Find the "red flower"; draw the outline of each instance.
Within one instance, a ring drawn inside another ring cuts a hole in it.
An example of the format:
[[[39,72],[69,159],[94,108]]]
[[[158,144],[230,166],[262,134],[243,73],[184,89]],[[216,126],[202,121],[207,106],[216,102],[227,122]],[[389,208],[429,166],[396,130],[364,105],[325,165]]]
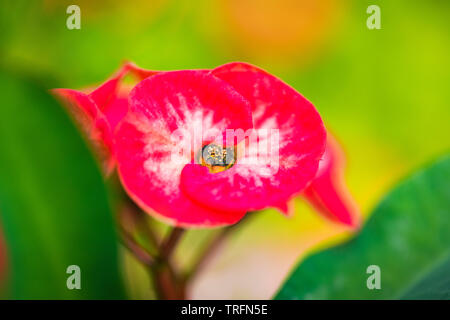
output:
[[[106,173],[109,174],[113,170],[115,162],[114,153],[114,140],[113,133],[117,125],[127,113],[128,109],[127,97],[130,89],[125,86],[121,85],[121,80],[127,75],[132,73],[139,81],[157,72],[142,69],[130,63],[126,63],[113,77],[105,82],[96,89],[80,91],[69,89],[54,89],[53,91],[58,98],[68,107],[68,111],[72,114],[80,125],[82,129],[92,143],[94,148],[102,163]]]
[[[305,189],[316,176],[317,169],[326,145],[326,133],[319,115],[313,105],[295,90],[275,77],[256,67],[242,63],[230,63],[212,70],[189,70],[166,72],[147,71],[128,63],[111,79],[89,94],[66,89],[55,90],[68,104],[70,109],[82,114],[83,126],[105,156],[108,172],[117,163],[119,176],[126,191],[135,202],[149,213],[179,226],[217,226],[236,223],[246,212],[272,207],[287,211],[287,201]],[[134,74],[140,81],[130,90],[122,89],[121,80],[127,74]]]

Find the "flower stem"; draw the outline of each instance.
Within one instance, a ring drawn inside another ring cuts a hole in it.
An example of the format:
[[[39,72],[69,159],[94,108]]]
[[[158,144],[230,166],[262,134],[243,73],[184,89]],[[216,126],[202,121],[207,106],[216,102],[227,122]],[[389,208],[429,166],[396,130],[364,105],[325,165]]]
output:
[[[143,247],[139,245],[131,235],[125,232],[122,232],[122,237],[121,237],[123,245],[143,264],[147,267],[151,267],[155,261],[154,257],[151,256]]]
[[[233,231],[244,224],[242,223],[248,220],[249,213],[237,224],[227,227],[221,229],[201,253],[188,272],[184,275],[179,273],[173,268],[172,257],[186,230],[178,227],[173,227],[168,234],[161,242],[152,229],[147,219],[148,216],[129,199],[127,199],[118,217],[122,244],[135,256],[135,258],[148,269],[154,281],[155,290],[158,299],[177,300],[186,299],[186,290],[187,286],[203,269]],[[137,239],[145,239],[147,246],[142,245],[136,238],[136,231],[142,238]],[[153,247],[155,252],[146,248],[148,246]]]
[[[232,232],[236,230],[237,228],[242,226],[245,222],[250,220],[249,217],[252,214],[249,212],[237,224],[222,228],[217,234],[214,238],[205,248],[193,264],[189,272],[184,276],[183,281],[185,284],[193,281],[196,276],[202,271],[212,258],[217,252]]]
[[[176,246],[181,238],[185,231],[186,230],[178,227],[174,227],[161,245],[160,248],[160,254],[162,259],[170,260],[171,256],[175,250]]]
[[[178,279],[177,275],[174,271],[170,264],[166,261],[161,261],[160,263],[150,269],[153,275],[156,290],[159,299],[170,300],[181,300],[185,299],[185,287],[183,283]]]
[[[120,238],[123,245],[143,264],[147,267],[150,267],[155,261],[155,256],[151,255],[149,251],[136,240],[133,230],[135,229],[136,225],[135,216],[136,212],[134,212],[133,207],[124,206],[121,211],[118,218],[119,222],[118,224],[119,226]]]
[[[159,254],[157,264],[152,269],[153,274],[155,281],[155,285],[161,299],[174,300],[178,300],[185,299],[185,289],[184,282],[180,281],[178,275],[172,265],[171,258],[185,231],[183,228],[174,227],[170,232],[159,248]]]

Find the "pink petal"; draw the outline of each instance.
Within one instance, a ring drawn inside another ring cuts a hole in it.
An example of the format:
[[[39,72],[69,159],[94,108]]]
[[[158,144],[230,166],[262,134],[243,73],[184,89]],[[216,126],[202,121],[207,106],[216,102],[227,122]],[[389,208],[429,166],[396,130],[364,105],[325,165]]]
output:
[[[335,139],[328,133],[327,146],[323,158],[320,163],[316,178],[312,182],[304,191],[303,196],[324,216],[333,221],[339,222],[352,228],[358,228],[361,224],[361,215],[357,206],[346,186],[344,179],[345,158],[344,153]]]
[[[200,151],[205,141],[216,138],[222,139],[226,129],[242,128],[246,130],[252,127],[250,106],[246,100],[225,82],[203,71],[188,71],[163,72],[140,82],[129,95],[130,110],[116,132],[116,150],[119,175],[124,186],[131,198],[146,211],[173,224],[186,227],[205,226],[217,226],[235,223],[242,218],[247,210],[224,210],[219,207],[207,208],[187,197],[180,188],[180,176],[184,167],[194,162],[195,155]],[[175,132],[181,135],[171,135]]]
[[[118,124],[124,117],[128,110],[128,94],[130,90],[124,87],[121,83],[122,79],[128,74],[133,74],[140,81],[145,78],[158,73],[158,71],[154,71],[142,69],[131,63],[125,63],[113,76],[98,87],[89,93],[68,89],[54,89],[53,91],[62,101],[87,135],[88,139],[94,146],[95,152],[100,159],[108,176],[113,171],[115,163],[114,154],[114,144],[113,133]]]
[[[101,112],[106,115],[106,117],[111,127],[111,130],[114,131],[117,125],[123,118],[126,114],[128,110],[128,95],[131,90],[132,86],[127,86],[121,85],[121,81],[126,75],[130,74],[137,78],[138,83],[139,82],[148,77],[160,73],[160,71],[149,70],[141,68],[130,62],[127,62],[119,69],[113,77],[105,82],[89,94],[91,98],[96,104]]]
[[[125,97],[118,96],[114,99],[103,108],[102,112],[105,116],[113,132],[122,119],[125,117],[128,111],[128,99],[129,98]]]
[[[128,111],[128,95],[131,88],[121,85],[121,81],[126,75],[131,74],[137,78],[138,82],[148,77],[159,73],[159,71],[148,70],[137,67],[135,64],[128,62],[121,67],[112,78],[108,80],[90,93],[89,96],[94,102],[102,113],[105,114],[113,132],[117,125],[121,121]]]
[[[93,147],[95,153],[101,162],[103,167],[107,174],[111,172],[114,166],[113,151],[113,138],[110,125],[106,118],[101,112],[93,100],[86,94],[79,91],[68,89],[55,89],[51,91],[62,101],[62,103],[66,106],[68,111],[74,118],[76,123],[80,125],[81,131],[86,135],[87,139]]]
[[[139,81],[143,80],[148,77],[151,76],[155,75],[162,72],[163,71],[159,71],[144,69],[139,67],[135,64],[131,62],[128,62],[124,64],[123,69],[126,72],[128,72],[132,74],[137,77]]]
[[[275,77],[260,69],[250,65],[241,63],[230,63],[213,70],[212,74],[230,84],[243,96],[250,102],[253,115],[253,123],[261,142],[268,142],[270,151],[258,153],[257,160],[253,161],[255,157],[243,155],[234,166],[225,171],[212,174],[206,168],[195,165],[188,166],[183,170],[181,182],[182,190],[194,200],[211,208],[221,208],[225,210],[258,210],[271,206],[285,209],[282,204],[303,190],[314,177],[317,170],[319,161],[325,149],[326,133],[321,118],[313,105],[295,90]],[[258,148],[257,143],[250,142],[248,149],[253,156]],[[270,134],[262,136],[263,130],[269,130]],[[276,132],[280,133],[277,148]],[[272,129],[279,130],[272,133]]]

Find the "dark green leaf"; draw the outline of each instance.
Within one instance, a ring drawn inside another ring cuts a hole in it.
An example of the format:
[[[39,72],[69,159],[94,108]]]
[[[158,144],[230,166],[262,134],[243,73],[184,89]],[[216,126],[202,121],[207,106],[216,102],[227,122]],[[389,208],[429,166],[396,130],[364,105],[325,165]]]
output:
[[[300,264],[286,282],[276,297],[278,299],[388,299],[397,298],[434,266],[450,255],[450,158],[448,156],[433,165],[413,175],[392,191],[376,209],[360,234],[350,242],[313,255]],[[381,289],[368,290],[367,280],[371,274],[365,273],[369,265],[378,265],[381,271]],[[427,292],[432,296],[436,297],[445,295]]]
[[[107,195],[99,170],[85,143],[65,112],[49,94],[34,84],[22,81],[0,73],[0,86],[2,90],[2,105],[0,109],[0,216],[9,252],[9,297],[19,299],[85,299],[124,298],[123,289],[118,270],[117,240]],[[69,265],[78,265],[81,269],[81,290],[69,290],[65,284],[69,275],[66,270]]]
[[[428,299],[437,300],[450,300],[450,257],[447,260],[439,264],[429,272],[427,272],[423,278],[416,284],[412,286],[412,288],[408,289],[405,294],[401,296],[401,299],[405,299],[424,300]]]

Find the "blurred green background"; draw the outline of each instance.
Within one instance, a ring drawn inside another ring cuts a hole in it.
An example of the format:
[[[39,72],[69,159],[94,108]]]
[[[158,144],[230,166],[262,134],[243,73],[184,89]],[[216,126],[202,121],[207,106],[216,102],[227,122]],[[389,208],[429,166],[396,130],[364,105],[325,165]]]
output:
[[[113,73],[123,60],[130,60],[144,68],[160,70],[210,68],[231,61],[245,61],[258,65],[286,81],[315,104],[329,128],[342,143],[347,155],[347,182],[364,215],[370,211],[384,194],[400,179],[411,171],[450,150],[450,2],[442,0],[419,1],[403,0],[314,0],[199,0],[73,1],[47,0],[43,1],[2,1],[0,17],[0,64],[2,68],[37,79],[47,88],[61,87],[80,88],[99,83]],[[260,214],[252,222],[240,230],[190,289],[192,298],[270,298],[295,262],[307,252],[340,240],[344,230],[323,220],[300,200],[296,201],[296,215],[289,220],[271,209]],[[127,292],[134,298],[151,298],[145,272],[123,251],[121,255],[121,270],[126,277]],[[181,260],[192,254],[192,243],[200,245],[209,231],[196,231],[189,234],[177,252]],[[66,29],[66,7],[76,3],[81,9],[81,30]],[[381,30],[370,30],[366,27],[367,7],[374,4],[381,7]]]

